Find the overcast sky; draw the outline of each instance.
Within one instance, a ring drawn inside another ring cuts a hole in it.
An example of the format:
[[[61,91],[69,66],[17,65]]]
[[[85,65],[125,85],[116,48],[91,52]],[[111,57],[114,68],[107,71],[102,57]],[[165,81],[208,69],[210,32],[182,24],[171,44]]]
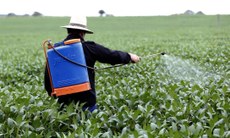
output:
[[[201,11],[206,14],[210,15],[221,14],[230,14],[230,0],[80,0],[22,0],[0,0],[0,14],[7,14],[12,12],[18,15],[30,14],[31,15],[34,11],[38,11],[44,15],[53,16],[65,16],[78,15],[95,16],[99,16],[98,11],[102,9],[108,14],[112,14],[115,16],[142,16],[163,15],[167,15],[183,13],[187,10],[191,10],[195,12]]]

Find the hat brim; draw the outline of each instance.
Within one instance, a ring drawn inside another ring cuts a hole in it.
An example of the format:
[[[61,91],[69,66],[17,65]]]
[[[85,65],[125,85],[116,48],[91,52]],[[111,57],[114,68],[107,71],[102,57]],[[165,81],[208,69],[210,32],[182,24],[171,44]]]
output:
[[[60,26],[63,28],[68,28],[72,29],[81,30],[85,31],[86,33],[93,34],[93,31],[89,30],[89,29],[77,26],[65,25],[67,26]]]

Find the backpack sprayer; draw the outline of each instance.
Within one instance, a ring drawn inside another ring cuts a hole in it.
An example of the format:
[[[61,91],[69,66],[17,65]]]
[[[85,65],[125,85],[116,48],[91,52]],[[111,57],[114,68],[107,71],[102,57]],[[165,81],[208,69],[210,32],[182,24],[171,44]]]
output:
[[[83,48],[80,39],[71,39],[73,40],[64,41],[63,45],[55,47],[52,44],[50,40],[45,41],[43,44],[44,51],[46,59],[48,73],[49,75],[52,91],[51,95],[61,96],[64,95],[76,93],[86,91],[91,89],[88,73],[87,71],[85,58]],[[48,49],[47,51],[46,43],[47,43]]]
[[[80,39],[70,39],[72,40],[65,41],[61,43],[56,43],[53,47],[51,40],[48,40],[44,41],[43,46],[44,52],[45,54],[47,67],[51,85],[52,91],[52,95],[60,96],[70,94],[86,91],[91,89],[87,69],[90,69],[96,71],[107,69],[111,68],[118,67],[125,65],[126,64],[119,64],[102,68],[96,68],[87,66],[86,63],[84,53]],[[166,53],[164,52],[163,52],[155,54],[142,57],[141,58],[141,59],[154,57],[161,55],[165,55]]]

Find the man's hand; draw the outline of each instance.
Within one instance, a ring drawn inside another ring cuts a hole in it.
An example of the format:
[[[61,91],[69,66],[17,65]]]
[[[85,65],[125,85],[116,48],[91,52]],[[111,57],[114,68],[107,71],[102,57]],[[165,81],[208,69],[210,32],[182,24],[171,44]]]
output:
[[[129,54],[131,58],[131,61],[134,63],[136,63],[140,61],[140,57],[134,54],[130,53]]]

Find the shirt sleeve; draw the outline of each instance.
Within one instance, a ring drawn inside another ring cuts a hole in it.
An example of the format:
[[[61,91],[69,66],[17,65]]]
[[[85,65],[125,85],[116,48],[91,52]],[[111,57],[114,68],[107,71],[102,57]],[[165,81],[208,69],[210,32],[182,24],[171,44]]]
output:
[[[107,63],[112,65],[119,64],[125,64],[130,63],[131,59],[130,55],[126,52],[116,50],[112,50],[96,43],[92,42],[86,42],[88,43],[87,46],[89,50],[93,56],[96,60],[102,63]]]

